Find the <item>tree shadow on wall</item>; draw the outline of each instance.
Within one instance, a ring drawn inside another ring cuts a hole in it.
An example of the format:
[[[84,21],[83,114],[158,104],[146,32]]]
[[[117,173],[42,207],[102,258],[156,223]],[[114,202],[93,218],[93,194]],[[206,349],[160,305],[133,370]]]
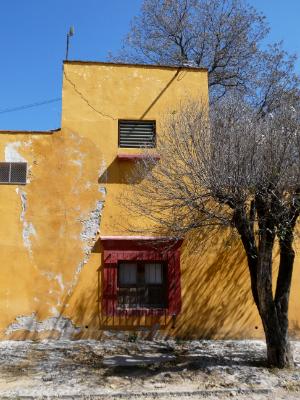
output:
[[[66,295],[60,310],[61,317],[57,318],[51,331],[47,332],[47,338],[56,339],[64,336],[65,330],[73,338],[89,338],[100,339],[103,335],[103,331],[127,331],[140,332],[144,338],[151,338],[156,336],[158,329],[162,335],[188,339],[193,338],[215,338],[250,337],[257,336],[257,325],[258,315],[252,299],[250,284],[245,255],[238,238],[228,239],[225,232],[214,235],[206,234],[185,241],[181,250],[181,282],[182,308],[176,320],[170,316],[151,316],[147,318],[143,316],[107,316],[102,308],[102,276],[103,272],[100,267],[94,271],[93,279],[90,283],[88,289],[83,289],[77,284],[70,295]],[[28,330],[15,330],[10,337],[16,339],[37,339],[41,337],[41,332],[33,332],[37,321],[33,319],[31,328],[27,323]],[[99,265],[103,265],[100,260],[103,255],[103,250],[100,242],[96,242],[92,251],[99,255]],[[64,316],[71,315],[72,321]]]
[[[207,233],[184,242],[181,254],[182,263],[181,268],[181,275],[183,306],[181,313],[178,317],[174,334],[184,338],[228,338],[245,336],[249,337],[254,336],[258,327],[255,322],[258,315],[253,300],[250,285],[250,279],[247,267],[246,257],[238,237],[228,236],[227,231],[219,231],[215,235]]]
[[[93,289],[86,291],[76,300],[76,304],[73,307],[77,325],[83,328],[81,332],[75,337],[80,339],[91,338],[102,338],[105,330],[104,336],[111,333],[114,337],[120,337],[124,338],[128,337],[129,340],[136,340],[134,332],[139,332],[141,336],[146,339],[151,339],[160,328],[166,326],[166,315],[161,316],[155,315],[148,315],[147,317],[143,314],[132,316],[124,314],[120,315],[105,312],[105,301],[103,301],[103,268],[99,267],[96,272],[95,279],[92,284]],[[100,244],[96,242],[93,251],[98,253],[103,258],[103,250]],[[130,331],[124,335],[122,331]],[[104,265],[103,259],[101,265]]]
[[[179,338],[210,338],[255,337],[261,328],[257,326],[258,316],[252,297],[250,286],[250,280],[244,253],[238,238],[230,238],[224,233],[215,235],[212,240],[210,235],[184,241],[181,252],[181,279],[182,309],[175,321],[172,316],[147,318],[143,316],[107,316],[101,308],[102,302],[102,271],[99,267],[90,291],[83,293],[78,299],[74,308],[78,325],[84,324],[88,326],[84,335],[86,337],[102,330],[127,330],[152,332],[151,336],[155,335],[155,330],[161,329],[161,333],[166,336],[173,335]],[[100,244],[95,244],[94,249],[100,255],[102,251]],[[200,245],[195,244],[196,239]],[[93,284],[96,280],[97,287]]]

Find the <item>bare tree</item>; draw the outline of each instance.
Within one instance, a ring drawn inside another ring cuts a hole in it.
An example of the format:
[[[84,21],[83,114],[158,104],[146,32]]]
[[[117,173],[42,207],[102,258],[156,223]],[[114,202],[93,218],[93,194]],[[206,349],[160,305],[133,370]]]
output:
[[[130,31],[125,39],[123,47],[119,53],[112,58],[117,61],[134,62],[149,64],[190,65],[208,68],[210,95],[212,101],[219,99],[229,92],[236,90],[251,97],[251,100],[264,109],[275,105],[276,99],[280,98],[290,92],[294,93],[299,83],[298,79],[294,73],[294,58],[283,51],[281,45],[277,44],[264,51],[260,47],[268,32],[268,27],[265,21],[265,17],[242,0],[144,0],[142,6],[140,14],[133,18]]]
[[[290,55],[282,49],[282,42],[269,46],[267,51],[261,51],[259,59],[257,61],[255,74],[250,77],[248,84],[248,90],[245,92],[247,100],[256,108],[258,113],[262,115],[273,111],[284,102],[294,103],[299,101],[300,97],[299,84],[299,76],[295,72],[295,62],[297,58],[295,55]]]
[[[276,112],[265,114],[263,118],[257,118],[257,111],[239,99],[231,98],[230,101],[220,103],[211,110],[209,118],[207,109],[195,104],[190,104],[179,113],[172,115],[160,136],[157,149],[161,158],[158,164],[150,157],[139,164],[136,173],[145,177],[138,185],[134,185],[133,194],[126,197],[126,205],[135,215],[139,214],[149,219],[151,231],[163,236],[183,237],[189,232],[196,234],[209,226],[220,226],[234,231],[240,239],[246,254],[250,277],[253,297],[262,321],[266,338],[268,362],[271,366],[282,367],[292,366],[293,361],[288,338],[288,306],[294,259],[293,241],[296,224],[300,210],[300,112],[286,103],[277,108]],[[275,295],[272,289],[273,253],[276,239],[280,249],[280,260]]]

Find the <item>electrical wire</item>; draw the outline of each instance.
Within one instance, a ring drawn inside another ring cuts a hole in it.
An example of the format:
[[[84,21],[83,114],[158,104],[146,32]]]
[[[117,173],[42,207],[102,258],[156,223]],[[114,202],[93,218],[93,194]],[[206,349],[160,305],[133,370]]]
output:
[[[0,109],[0,114],[8,113],[22,110],[36,107],[52,103],[56,102],[61,101],[61,98],[55,98],[53,99],[47,100],[40,102],[33,103],[16,107],[12,108],[8,108],[1,110]]]

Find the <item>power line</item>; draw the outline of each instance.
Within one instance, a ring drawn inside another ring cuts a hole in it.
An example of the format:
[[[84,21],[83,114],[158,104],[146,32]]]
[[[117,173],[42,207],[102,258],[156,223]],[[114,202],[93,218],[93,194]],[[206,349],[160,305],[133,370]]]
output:
[[[22,110],[36,107],[52,103],[56,102],[61,101],[61,98],[57,98],[53,99],[47,100],[40,102],[38,102],[30,104],[20,106],[12,108],[8,108],[1,110],[0,109],[0,114],[8,113]]]

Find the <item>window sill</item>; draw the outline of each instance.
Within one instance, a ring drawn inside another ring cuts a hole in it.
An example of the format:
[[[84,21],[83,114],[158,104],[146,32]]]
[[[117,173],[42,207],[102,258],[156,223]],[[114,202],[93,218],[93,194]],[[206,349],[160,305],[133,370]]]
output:
[[[162,316],[167,314],[169,309],[165,308],[120,308],[118,307],[114,310],[113,314],[117,316]]]
[[[121,161],[131,161],[147,159],[151,158],[151,159],[155,160],[159,160],[160,158],[161,157],[157,154],[150,154],[152,155],[144,154],[140,154],[142,153],[136,154],[130,154],[122,153],[117,155],[117,159]]]
[[[117,310],[120,311],[143,311],[158,310],[163,311],[167,309],[166,307],[127,307],[123,308],[121,307],[117,307]]]

